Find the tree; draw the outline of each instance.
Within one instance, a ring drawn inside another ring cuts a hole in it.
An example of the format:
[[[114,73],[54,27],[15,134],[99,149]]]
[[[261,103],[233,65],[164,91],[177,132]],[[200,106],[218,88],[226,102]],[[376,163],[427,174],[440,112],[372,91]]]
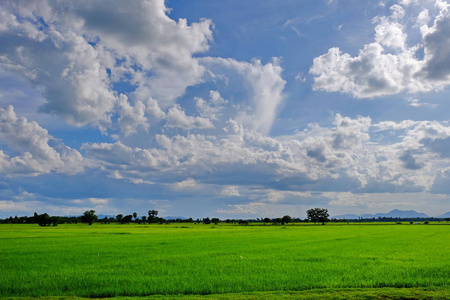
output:
[[[266,223],[270,223],[272,220],[269,218],[267,217],[263,219],[264,225],[266,225]]]
[[[123,214],[118,214],[116,217],[116,221],[118,222],[122,222],[123,216]]]
[[[149,210],[148,212],[148,216],[149,214],[147,221],[148,219],[148,223],[156,223],[158,221],[156,217],[158,215],[158,211],[156,210]]]
[[[90,211],[85,211],[82,217],[82,222],[87,223],[89,224],[87,225],[92,225],[92,223],[98,219],[98,217],[95,213],[95,210],[88,210]]]
[[[122,225],[123,224],[128,223],[126,224],[130,223],[133,217],[132,215],[128,215],[124,216],[121,220]]]
[[[288,223],[292,223],[292,217],[288,215],[286,215],[282,217],[281,223],[284,225],[285,223],[288,224]]]
[[[240,219],[238,223],[240,224],[238,225],[249,225],[249,222],[246,220],[244,220]]]
[[[135,220],[136,222],[137,217],[137,213],[135,212],[131,215],[133,215],[133,217]]]
[[[325,222],[329,221],[328,216],[329,218],[328,210],[323,208],[315,208],[307,210],[307,216],[309,220],[315,223],[319,222],[323,224],[324,226]]]
[[[57,226],[59,224],[57,223],[62,223],[62,218],[59,216],[53,216],[49,218],[49,223],[53,224],[53,226]]]
[[[46,213],[38,215],[36,212],[34,215],[35,223],[36,221],[39,225],[40,226],[44,226],[49,225],[51,224],[50,220],[50,216]]]
[[[220,219],[218,218],[212,218],[211,221],[213,223],[216,225],[220,222]]]

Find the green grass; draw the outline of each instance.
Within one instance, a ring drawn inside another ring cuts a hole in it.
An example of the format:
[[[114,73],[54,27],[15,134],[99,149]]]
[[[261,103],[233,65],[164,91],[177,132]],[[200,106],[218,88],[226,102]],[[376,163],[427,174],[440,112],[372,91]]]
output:
[[[294,299],[309,300],[315,300],[319,299],[324,300],[345,300],[392,299],[424,300],[439,299],[446,300],[450,298],[450,291],[446,289],[401,288],[361,288],[357,289],[318,289],[299,291],[252,292],[202,295],[153,295],[146,297],[126,297],[104,298],[83,298],[70,296],[62,297],[41,297],[37,298],[29,297],[7,297],[1,299],[8,300],[86,300],[100,299],[105,300],[109,299],[116,300],[142,300],[146,299],[165,300],[238,300],[290,300]]]
[[[93,226],[81,225],[60,225],[56,227],[41,228],[36,225],[0,225],[0,297],[27,297],[62,296],[97,297],[171,295],[200,295],[234,293],[243,297],[247,293],[253,293],[252,300],[265,293],[285,295],[299,291],[315,289],[360,291],[371,287],[375,291],[385,288],[416,288],[407,291],[428,289],[449,296],[450,282],[449,276],[450,264],[450,227],[429,225],[394,225],[290,226],[176,225],[108,225],[94,224]],[[445,299],[437,297],[424,299]]]

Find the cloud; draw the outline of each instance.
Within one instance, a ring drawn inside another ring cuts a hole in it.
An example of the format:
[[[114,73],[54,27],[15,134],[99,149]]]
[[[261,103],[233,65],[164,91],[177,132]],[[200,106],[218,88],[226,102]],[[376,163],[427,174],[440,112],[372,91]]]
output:
[[[106,206],[110,201],[110,199],[94,198],[89,198],[89,203],[94,204],[92,205],[102,206]]]
[[[450,156],[444,144],[450,137],[450,128],[446,123],[421,121],[384,122],[373,124],[369,117],[350,118],[337,115],[330,127],[320,127],[312,123],[308,129],[290,136],[271,138],[252,131],[246,130],[235,121],[230,122],[227,135],[219,139],[215,136],[195,135],[169,137],[164,135],[157,135],[158,148],[145,149],[128,147],[118,142],[114,144],[85,144],[83,147],[88,157],[121,178],[139,178],[153,182],[173,183],[178,186],[194,182],[204,189],[208,185],[223,185],[222,196],[232,196],[245,195],[241,187],[263,187],[275,190],[298,191],[322,190],[339,191],[344,188],[356,192],[389,190],[393,192],[406,191],[425,191],[430,189],[439,171],[450,167],[449,162],[441,159]],[[401,131],[403,136],[400,140],[394,141],[387,139],[378,144],[371,141],[373,133],[389,136],[391,131]],[[230,188],[226,186],[240,187],[238,191]]]
[[[194,190],[199,188],[198,184],[194,179],[190,178],[187,179],[183,181],[179,182],[178,182],[173,185],[173,188],[177,190]]]
[[[239,188],[235,186],[227,186],[226,188],[225,186],[221,192],[221,195],[229,197],[239,197],[242,195],[239,192]]]
[[[10,2],[4,5],[0,26],[2,37],[9,42],[0,44],[0,68],[24,77],[37,88],[41,90],[46,101],[41,111],[58,115],[70,124],[79,126],[90,124],[97,126],[103,131],[110,129],[114,114],[120,114],[119,125],[126,136],[134,133],[137,127],[148,128],[147,116],[148,112],[144,108],[150,98],[158,101],[159,107],[167,108],[174,104],[175,99],[183,94],[187,86],[198,84],[205,70],[192,55],[208,50],[212,38],[211,21],[205,20],[188,25],[187,20],[183,19],[175,21],[168,17],[169,10],[163,0],[155,1],[136,1],[126,4],[120,1],[81,1],[66,3],[50,1],[31,1],[21,4]],[[117,84],[131,86],[129,103],[114,89]],[[129,113],[134,113],[139,117],[132,121]]]
[[[217,120],[221,116],[221,112],[224,108],[228,101],[222,98],[219,92],[211,90],[209,96],[209,101],[202,99],[204,98],[195,97],[194,99],[196,106],[197,110],[201,117],[207,118],[213,120]]]
[[[450,83],[450,61],[447,49],[449,48],[448,29],[450,22],[449,4],[442,3],[439,14],[435,19],[432,28],[426,25],[429,16],[427,11],[422,11],[417,19],[421,24],[422,42],[409,48],[406,44],[407,36],[404,28],[400,21],[404,15],[404,9],[398,5],[391,6],[391,16],[383,16],[375,18],[375,22],[379,24],[375,28],[375,41],[364,46],[355,57],[343,52],[338,48],[332,48],[326,53],[314,59],[310,72],[314,77],[314,89],[330,92],[342,92],[357,98],[370,98],[396,94],[403,92],[416,93],[442,89]],[[424,58],[419,60],[417,52],[424,50]]]
[[[136,132],[137,128],[140,127],[147,131],[149,128],[149,124],[147,123],[146,112],[147,108],[145,104],[139,101],[133,106],[129,103],[127,98],[125,95],[121,95],[118,102],[118,106],[120,107],[118,123],[121,128],[121,131],[127,136],[131,134]]]
[[[261,203],[251,203],[249,204],[243,204],[229,205],[228,208],[224,209],[220,209],[216,210],[217,213],[229,215],[251,215],[266,216],[270,211],[267,206],[267,204]]]
[[[442,5],[439,15],[436,18],[432,27],[430,28],[425,25],[421,27],[421,29],[425,46],[425,59],[424,57],[425,64],[423,70],[426,79],[433,82],[435,81],[441,85],[446,85],[449,83],[450,67],[450,55],[447,50],[450,46],[449,32],[450,28],[450,4],[446,3]]]
[[[406,100],[409,105],[413,107],[429,107],[433,108],[437,107],[437,104],[433,104],[422,102],[419,99],[415,98],[408,98]]]
[[[0,150],[0,168],[5,175],[36,175],[54,172],[73,174],[83,171],[86,164],[83,158],[79,152],[64,145],[56,140],[48,134],[47,130],[41,127],[35,122],[30,122],[24,117],[17,117],[12,106],[9,106],[5,109],[0,108],[0,141],[5,142],[8,146],[11,154],[7,155],[4,151]]]
[[[200,117],[188,116],[185,113],[179,105],[175,105],[175,106],[169,109],[167,113],[166,120],[167,121],[166,126],[171,127],[176,127],[188,130],[191,129],[203,129],[214,128],[214,126],[209,119]]]
[[[229,70],[239,73],[250,87],[250,91],[246,100],[250,108],[250,113],[244,112],[237,118],[242,123],[248,124],[251,129],[265,134],[269,133],[281,104],[284,98],[283,92],[286,82],[281,75],[282,69],[279,64],[279,60],[275,58],[264,66],[259,59],[253,59],[251,63],[237,61],[233,59],[228,59],[208,57],[200,58],[201,64],[208,68],[212,72],[217,75]]]

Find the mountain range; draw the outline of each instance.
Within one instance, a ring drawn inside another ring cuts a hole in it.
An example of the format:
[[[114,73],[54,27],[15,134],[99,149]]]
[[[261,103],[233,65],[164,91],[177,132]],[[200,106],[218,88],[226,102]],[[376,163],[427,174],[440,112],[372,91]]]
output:
[[[431,217],[426,214],[417,212],[413,210],[404,211],[402,210],[395,209],[387,213],[365,214],[357,215],[353,214],[349,214],[333,216],[333,218],[340,219],[356,219],[363,218],[361,219],[384,218],[427,218]],[[448,212],[444,214],[436,217],[437,218],[450,218],[450,212]]]

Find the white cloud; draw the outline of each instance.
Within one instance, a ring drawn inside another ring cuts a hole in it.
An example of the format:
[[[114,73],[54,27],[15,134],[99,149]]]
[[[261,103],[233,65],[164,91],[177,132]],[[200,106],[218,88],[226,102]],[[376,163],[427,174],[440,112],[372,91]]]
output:
[[[390,22],[384,19],[380,24],[376,26],[375,31],[375,41],[381,45],[390,48],[398,50],[404,50],[406,45],[406,35],[403,31],[403,26],[396,22]]]
[[[199,185],[198,184],[194,179],[190,178],[180,182],[177,182],[173,184],[173,188],[176,190],[192,190],[199,189]]]
[[[110,201],[110,199],[98,198],[89,198],[89,203],[90,203],[97,206],[104,206],[108,205],[108,204]]]
[[[414,5],[419,3],[419,0],[400,0],[398,1],[399,3],[400,4],[404,6]]]
[[[176,127],[188,130],[193,129],[205,129],[214,128],[214,126],[209,119],[200,117],[188,116],[185,113],[179,105],[175,105],[175,106],[169,109],[167,113],[166,120],[167,121],[166,126],[171,127]]]
[[[426,25],[430,22],[430,18],[429,11],[428,9],[424,9],[424,10],[420,12],[416,19],[416,26],[420,27],[424,25]]]
[[[186,87],[200,82],[204,69],[193,56],[193,54],[206,51],[212,38],[211,21],[205,20],[188,25],[185,19],[174,21],[167,16],[168,10],[163,0],[125,2],[117,1],[80,1],[67,3],[44,1],[31,1],[19,4],[12,2],[5,4],[0,24],[0,29],[4,37],[9,37],[10,42],[0,45],[0,67],[27,79],[43,92],[46,102],[40,110],[57,115],[73,125],[94,124],[104,131],[111,127],[111,117],[119,110],[119,125],[126,136],[134,133],[137,127],[148,128],[143,107],[151,97],[159,103],[158,107],[168,108],[173,104],[175,99],[184,93]],[[128,84],[135,88],[129,95],[132,99],[129,106],[114,89],[114,83]],[[133,121],[129,113],[135,113],[138,117]]]
[[[306,81],[306,77],[304,73],[303,72],[299,72],[295,77],[295,79],[301,83],[305,83]]]
[[[26,118],[22,118],[17,117],[12,106],[8,106],[5,110],[0,108],[0,141],[4,141],[10,149],[18,154],[7,155],[0,149],[0,168],[5,175],[36,175],[53,172],[52,171],[64,173],[73,174],[83,171],[85,163],[83,158],[79,152],[68,147],[58,142],[44,129],[35,122],[29,122]],[[56,144],[51,146],[50,144]]]
[[[430,107],[434,108],[438,106],[436,104],[432,104],[424,102],[421,102],[419,99],[415,98],[409,98],[405,100],[407,101],[407,102],[410,106],[417,107]]]
[[[450,41],[447,35],[450,19],[449,4],[440,4],[440,14],[436,17],[433,27],[429,28],[426,24],[421,27],[422,37],[422,44],[407,47],[406,42],[407,36],[403,27],[397,20],[401,19],[405,11],[398,5],[391,7],[392,15],[388,17],[383,16],[375,19],[379,23],[375,28],[375,42],[366,45],[359,52],[358,56],[353,57],[346,53],[342,53],[339,48],[332,48],[325,54],[314,59],[310,72],[314,76],[314,89],[332,92],[340,92],[349,94],[357,98],[370,98],[396,94],[404,91],[412,93],[429,91],[442,89],[450,83],[450,55],[447,50],[450,46]],[[423,24],[427,22],[428,12],[422,11],[418,20]],[[423,48],[425,54],[423,60],[417,59],[417,52]],[[394,49],[396,53],[388,53],[388,49]]]
[[[224,187],[221,192],[221,195],[229,197],[239,197],[242,195],[239,192],[239,188],[235,186],[226,186],[228,187]]]
[[[275,58],[269,63],[263,65],[260,60],[253,59],[251,63],[237,61],[233,59],[225,59],[221,58],[205,57],[199,61],[215,74],[221,74],[224,68],[233,70],[242,76],[245,81],[250,85],[251,89],[247,103],[251,106],[250,113],[242,112],[238,120],[244,123],[249,124],[251,129],[255,130],[264,134],[269,133],[274,121],[281,103],[284,98],[283,92],[286,82],[281,76],[282,69],[279,65],[279,60]]]
[[[125,95],[121,95],[119,98],[118,104],[120,108],[119,112],[120,116],[118,120],[118,123],[121,128],[121,131],[127,136],[133,133],[135,133],[138,127],[142,127],[146,132],[149,128],[149,125],[145,116],[146,108],[145,104],[139,101],[132,107],[128,101],[128,99]]]
[[[221,112],[224,108],[224,107],[228,102],[227,100],[223,99],[218,91],[212,91],[211,89],[209,96],[209,101],[202,99],[204,98],[195,97],[194,99],[196,106],[197,110],[201,117],[207,118],[213,120],[217,120],[221,114]]]

